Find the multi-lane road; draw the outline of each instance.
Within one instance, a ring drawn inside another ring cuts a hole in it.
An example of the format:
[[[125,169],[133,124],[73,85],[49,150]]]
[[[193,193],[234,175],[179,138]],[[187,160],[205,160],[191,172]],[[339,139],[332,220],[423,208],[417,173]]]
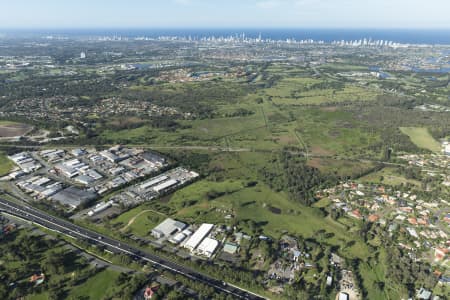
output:
[[[83,239],[94,245],[102,245],[107,250],[117,254],[125,254],[130,256],[135,260],[152,263],[150,264],[161,269],[169,270],[171,272],[183,275],[191,279],[208,285],[212,287],[217,291],[231,295],[237,299],[265,299],[260,296],[231,284],[225,282],[205,275],[199,272],[169,260],[149,253],[144,252],[125,243],[111,238],[105,235],[83,228],[72,223],[53,216],[25,204],[20,204],[0,198],[0,210],[15,216],[32,222],[74,238]]]

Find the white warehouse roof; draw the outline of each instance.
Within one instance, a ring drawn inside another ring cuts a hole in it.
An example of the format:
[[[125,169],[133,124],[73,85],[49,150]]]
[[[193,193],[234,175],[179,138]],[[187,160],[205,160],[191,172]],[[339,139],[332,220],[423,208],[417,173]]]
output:
[[[174,179],[170,179],[170,180],[164,182],[154,187],[153,186],[153,190],[156,192],[159,192],[164,190],[178,183],[178,181]]]
[[[199,253],[208,257],[211,257],[214,252],[217,248],[219,244],[220,243],[216,240],[208,237],[206,237],[200,244],[197,249],[197,250]]]
[[[349,294],[348,294],[344,292],[340,292],[339,294],[339,298],[337,299],[342,300],[348,300],[349,298]]]
[[[186,237],[186,235],[184,233],[180,232],[178,233],[174,236],[174,237],[169,240],[170,242],[174,244],[178,244],[182,242]]]
[[[198,246],[201,242],[210,232],[214,226],[213,224],[209,224],[205,223],[200,226],[200,227],[189,239],[184,246],[192,251],[193,250]]]
[[[161,182],[169,178],[168,177],[168,176],[163,175],[165,176],[160,176],[144,183],[140,185],[140,188],[144,190],[145,189]]]
[[[156,237],[156,238],[167,237],[175,233],[175,232],[179,232],[183,230],[186,226],[186,224],[182,222],[174,220],[170,218],[168,218],[165,220],[157,226],[152,230],[152,235]]]

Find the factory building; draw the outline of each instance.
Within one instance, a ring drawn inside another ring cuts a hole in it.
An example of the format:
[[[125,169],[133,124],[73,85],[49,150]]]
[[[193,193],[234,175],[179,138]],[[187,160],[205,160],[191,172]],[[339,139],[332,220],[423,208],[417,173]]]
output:
[[[184,247],[192,251],[196,249],[206,236],[210,233],[214,226],[213,224],[208,224],[206,223],[201,225],[199,229],[188,239],[184,246]]]
[[[219,244],[219,243],[217,240],[207,237],[203,239],[203,240],[197,248],[197,250],[198,254],[203,255],[209,258],[210,257],[213,255]]]
[[[164,182],[154,187],[153,188],[154,191],[158,193],[167,189],[177,184],[178,184],[178,180],[174,179],[170,179],[170,180]]]
[[[171,219],[172,218],[168,218],[165,220],[157,226],[151,231],[152,236],[159,239],[159,238],[168,237],[178,232],[180,232],[184,229],[185,229],[187,225],[185,223]]]

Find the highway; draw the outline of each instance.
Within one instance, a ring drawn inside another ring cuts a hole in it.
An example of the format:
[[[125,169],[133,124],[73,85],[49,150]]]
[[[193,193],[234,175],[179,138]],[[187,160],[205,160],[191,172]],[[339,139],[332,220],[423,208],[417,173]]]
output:
[[[16,203],[0,198],[0,210],[15,216],[40,225],[47,228],[61,233],[73,238],[81,238],[95,245],[102,245],[107,250],[117,254],[125,254],[130,255],[135,261],[146,261],[159,268],[168,270],[171,272],[179,274],[196,281],[206,284],[223,293],[231,295],[237,299],[245,299],[256,300],[265,298],[231,284],[210,277],[182,265],[149,253],[144,252],[127,244],[90,230],[53,216],[32,207]]]

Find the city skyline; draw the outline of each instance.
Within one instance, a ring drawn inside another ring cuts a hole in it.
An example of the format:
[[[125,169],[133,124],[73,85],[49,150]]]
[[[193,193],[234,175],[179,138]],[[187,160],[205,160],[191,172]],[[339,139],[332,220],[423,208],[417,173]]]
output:
[[[0,28],[26,29],[31,28],[194,28],[359,28],[397,28],[450,29],[450,20],[446,13],[450,8],[450,2],[443,0],[399,0],[395,1],[381,0],[376,1],[338,0],[252,0],[240,1],[234,0],[226,1],[186,0],[152,1],[135,0],[132,4],[114,0],[86,1],[88,0],[70,1],[43,0],[38,2],[27,0],[8,1],[0,0],[0,9],[3,13],[0,23]]]

